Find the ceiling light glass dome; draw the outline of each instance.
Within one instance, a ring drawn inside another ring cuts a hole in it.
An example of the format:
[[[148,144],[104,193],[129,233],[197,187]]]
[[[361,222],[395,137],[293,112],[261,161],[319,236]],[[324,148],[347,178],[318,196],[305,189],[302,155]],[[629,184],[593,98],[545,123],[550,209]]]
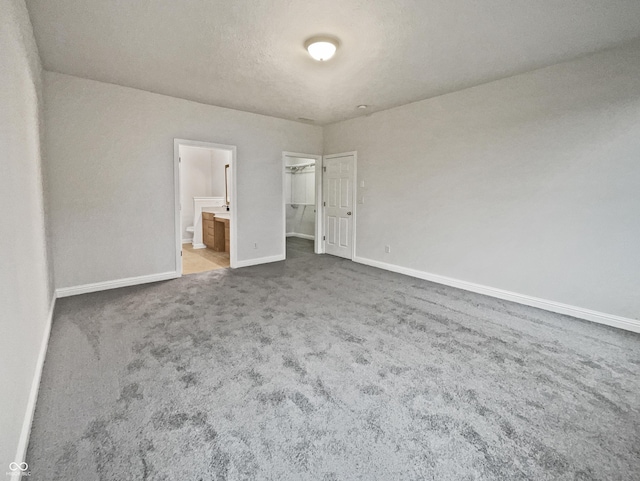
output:
[[[338,43],[336,40],[326,37],[315,37],[305,41],[305,47],[311,56],[313,58],[318,61],[325,61],[331,59],[334,55],[337,49]]]

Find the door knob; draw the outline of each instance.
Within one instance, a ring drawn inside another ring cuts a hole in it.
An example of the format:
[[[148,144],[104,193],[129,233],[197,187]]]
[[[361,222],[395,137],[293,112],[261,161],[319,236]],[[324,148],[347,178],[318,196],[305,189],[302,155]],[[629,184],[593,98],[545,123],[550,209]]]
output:
[[[346,214],[350,216],[351,214],[352,216],[352,212],[350,211],[346,213]]]

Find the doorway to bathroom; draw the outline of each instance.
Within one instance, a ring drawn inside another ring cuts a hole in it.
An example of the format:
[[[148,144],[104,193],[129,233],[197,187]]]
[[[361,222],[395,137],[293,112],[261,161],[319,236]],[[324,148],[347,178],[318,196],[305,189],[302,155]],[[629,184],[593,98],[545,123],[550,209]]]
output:
[[[191,140],[174,139],[174,163],[176,202],[176,270],[183,275],[234,267],[237,261],[236,248],[237,217],[236,213],[235,174],[236,147],[232,146]]]
[[[283,152],[283,215],[285,250],[286,257],[307,252],[322,253],[322,217],[321,213],[322,185],[320,172],[322,171],[322,156],[302,153]]]

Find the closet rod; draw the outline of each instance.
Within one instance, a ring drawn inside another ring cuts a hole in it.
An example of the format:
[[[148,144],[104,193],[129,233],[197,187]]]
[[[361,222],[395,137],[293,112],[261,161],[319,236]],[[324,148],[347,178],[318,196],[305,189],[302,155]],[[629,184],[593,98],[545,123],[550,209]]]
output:
[[[311,166],[315,166],[315,162],[310,162],[306,163],[297,164],[289,165],[284,166],[287,168],[297,168]]]

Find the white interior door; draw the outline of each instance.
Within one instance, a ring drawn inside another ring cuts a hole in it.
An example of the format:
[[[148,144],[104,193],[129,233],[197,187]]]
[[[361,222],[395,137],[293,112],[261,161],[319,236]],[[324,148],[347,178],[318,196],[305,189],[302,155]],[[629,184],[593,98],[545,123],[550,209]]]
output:
[[[324,225],[325,233],[325,253],[345,258],[352,259],[354,251],[354,228],[355,170],[356,166],[354,153],[340,154],[324,157],[323,188],[325,219]]]

